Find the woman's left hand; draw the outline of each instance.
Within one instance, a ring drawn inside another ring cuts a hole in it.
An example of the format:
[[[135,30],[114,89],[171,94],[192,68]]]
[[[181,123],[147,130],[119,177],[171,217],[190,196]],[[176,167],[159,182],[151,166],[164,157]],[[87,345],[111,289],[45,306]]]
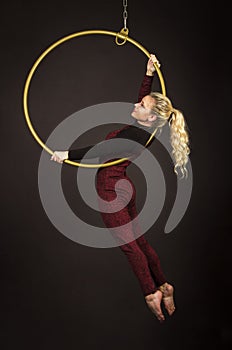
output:
[[[158,60],[154,54],[151,54],[147,64],[147,73],[145,74],[152,76],[153,76],[155,71],[156,71],[156,67],[154,65],[155,62],[158,67],[160,67],[161,66]]]

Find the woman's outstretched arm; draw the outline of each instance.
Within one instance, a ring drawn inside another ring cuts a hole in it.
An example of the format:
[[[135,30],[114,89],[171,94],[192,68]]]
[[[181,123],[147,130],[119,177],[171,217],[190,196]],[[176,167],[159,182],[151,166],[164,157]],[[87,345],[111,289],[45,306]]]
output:
[[[155,55],[151,54],[151,56],[148,60],[146,70],[146,74],[143,79],[139,92],[138,101],[139,102],[141,101],[143,97],[150,94],[153,80],[154,74],[156,70],[155,65],[154,67],[154,62],[157,63],[158,67],[160,67],[160,64],[158,60]]]
[[[149,136],[149,133],[138,127],[132,125],[127,128],[123,128],[121,132],[119,132],[118,136],[121,140],[120,143],[113,144],[110,142],[105,140],[95,145],[91,145],[83,148],[67,150],[68,151],[55,151],[51,157],[51,160],[61,163],[66,159],[74,161],[76,160],[80,160],[84,157],[87,152],[89,152],[86,159],[90,159],[103,157],[108,156],[123,158],[139,153],[143,148]],[[137,144],[130,143],[127,140],[135,141]]]

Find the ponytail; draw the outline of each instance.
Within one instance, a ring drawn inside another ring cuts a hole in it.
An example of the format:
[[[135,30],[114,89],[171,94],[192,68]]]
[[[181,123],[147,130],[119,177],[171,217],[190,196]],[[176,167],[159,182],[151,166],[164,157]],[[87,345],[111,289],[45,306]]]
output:
[[[183,113],[173,107],[171,102],[169,98],[157,92],[151,92],[150,95],[154,100],[154,104],[151,110],[151,112],[155,114],[157,118],[154,122],[154,126],[160,130],[168,121],[170,128],[170,140],[172,148],[172,153],[174,160],[174,171],[178,176],[178,169],[179,169],[183,177],[187,177],[188,173],[186,167],[188,160],[188,156],[190,152],[189,145],[189,138]]]
[[[178,110],[173,108],[169,121],[170,131],[170,138],[172,149],[172,154],[174,158],[174,165],[175,163],[174,170],[177,175],[178,173],[178,167],[183,177],[187,177],[188,173],[186,167],[188,160],[188,156],[190,152],[189,145],[189,138],[188,133],[186,129],[186,125],[185,120],[182,113]]]

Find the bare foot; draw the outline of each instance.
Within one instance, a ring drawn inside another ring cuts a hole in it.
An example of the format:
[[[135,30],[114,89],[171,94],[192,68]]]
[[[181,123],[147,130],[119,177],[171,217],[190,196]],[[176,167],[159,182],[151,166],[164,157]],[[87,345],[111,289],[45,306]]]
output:
[[[166,319],[165,318],[162,312],[161,307],[160,305],[162,300],[162,296],[163,296],[161,291],[159,290],[158,289],[155,293],[151,294],[150,294],[146,296],[145,297],[146,302],[149,308],[156,316],[159,321],[162,322]]]
[[[175,309],[174,298],[173,299],[174,290],[173,286],[167,283],[164,283],[163,285],[159,287],[159,290],[162,292],[163,296],[162,300],[164,304],[164,306],[170,316],[171,315],[174,313]]]

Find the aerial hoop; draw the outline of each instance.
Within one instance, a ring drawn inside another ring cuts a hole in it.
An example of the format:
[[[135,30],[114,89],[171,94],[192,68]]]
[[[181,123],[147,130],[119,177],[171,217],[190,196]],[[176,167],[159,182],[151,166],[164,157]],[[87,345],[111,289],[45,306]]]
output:
[[[54,43],[43,52],[36,61],[30,71],[27,77],[24,88],[23,99],[23,105],[25,117],[28,126],[33,136],[42,148],[52,155],[54,152],[45,145],[36,132],[31,122],[28,107],[28,94],[32,78],[37,69],[39,65],[46,56],[57,47],[67,41],[81,36],[98,34],[101,35],[107,35],[114,36],[116,41],[117,45],[122,45],[129,42],[135,46],[139,49],[149,58],[150,54],[142,45],[133,39],[128,36],[128,32],[123,28],[119,33],[111,31],[103,30],[90,30],[78,32],[72,34],[64,37]],[[79,163],[68,160],[64,160],[64,164],[65,163],[76,166],[90,168],[96,168],[105,167],[118,164],[128,159],[129,158],[122,158],[115,161],[105,163],[101,164],[89,164]],[[154,63],[161,87],[162,94],[166,95],[165,83],[161,72],[157,64]],[[151,136],[147,142],[146,147],[156,132],[157,128]],[[121,43],[119,39],[123,41]]]

